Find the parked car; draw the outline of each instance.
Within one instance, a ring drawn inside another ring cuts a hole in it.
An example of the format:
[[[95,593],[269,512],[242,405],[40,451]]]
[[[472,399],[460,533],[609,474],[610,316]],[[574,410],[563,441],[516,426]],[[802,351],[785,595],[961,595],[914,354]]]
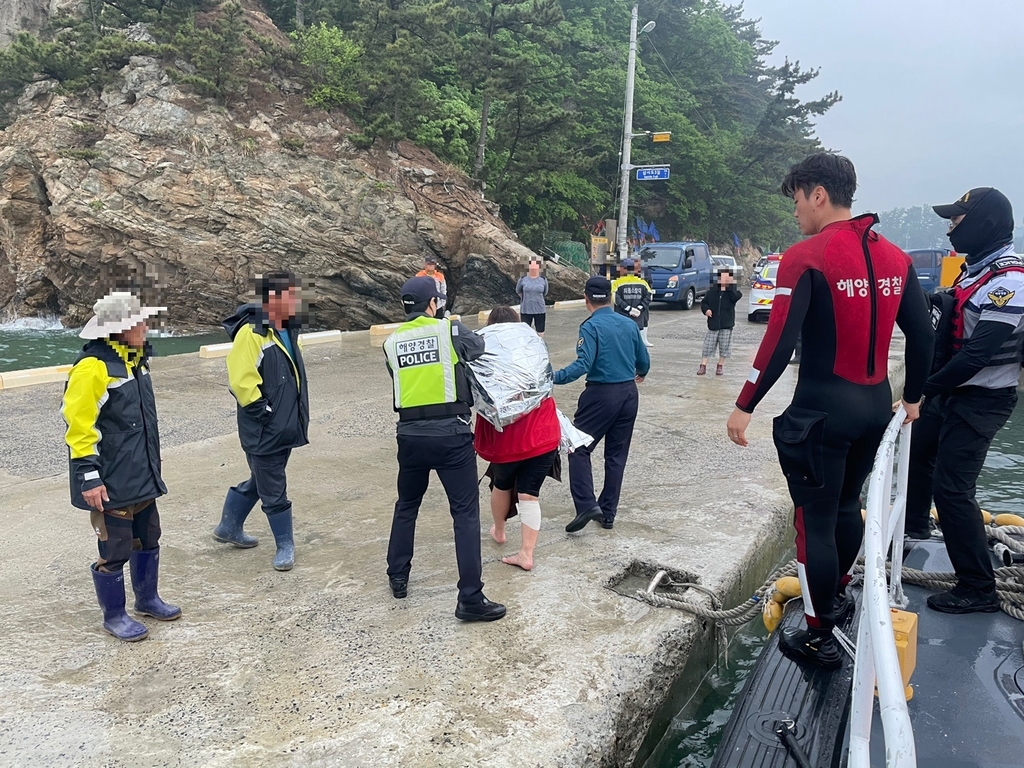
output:
[[[711,258],[714,271],[717,272],[724,269],[730,271],[735,279],[739,280],[743,272],[743,267],[732,255],[712,254]]]
[[[917,249],[906,251],[910,256],[920,284],[926,293],[932,293],[938,288],[943,286],[942,276],[943,266],[943,260],[953,254],[949,249],[930,248],[928,249]]]
[[[780,261],[768,261],[754,278],[749,294],[748,319],[751,323],[760,320],[767,320],[770,313],[774,297],[778,270],[780,265]]]
[[[710,290],[712,278],[712,261],[707,244],[701,241],[687,242],[667,242],[644,246],[640,252],[643,274],[653,290],[653,301],[669,303],[674,306],[690,309]]]

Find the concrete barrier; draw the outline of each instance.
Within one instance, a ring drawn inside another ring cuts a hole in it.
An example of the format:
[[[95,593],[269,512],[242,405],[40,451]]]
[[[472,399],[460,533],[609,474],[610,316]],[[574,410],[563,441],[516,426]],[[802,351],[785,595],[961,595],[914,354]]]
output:
[[[72,365],[60,365],[30,369],[0,373],[0,389],[10,389],[49,383],[57,383],[65,381],[68,373],[71,369]]]
[[[313,345],[343,341],[343,333],[339,329],[326,331],[312,332],[300,334],[299,339],[302,348]],[[199,350],[199,357],[205,359],[226,357],[231,350],[232,344],[228,342],[201,346]]]
[[[579,299],[577,300],[557,301],[553,304],[554,309],[568,309],[577,308],[585,305],[585,299]]]

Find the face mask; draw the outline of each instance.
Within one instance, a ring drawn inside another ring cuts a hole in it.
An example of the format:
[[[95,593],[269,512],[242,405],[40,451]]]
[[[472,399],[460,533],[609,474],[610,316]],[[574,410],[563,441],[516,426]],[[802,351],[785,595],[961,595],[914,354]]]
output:
[[[966,254],[967,263],[974,264],[1011,242],[1013,238],[1013,221],[1012,208],[1006,197],[994,190],[976,203],[960,223],[951,230],[947,235],[953,248],[957,253]]]

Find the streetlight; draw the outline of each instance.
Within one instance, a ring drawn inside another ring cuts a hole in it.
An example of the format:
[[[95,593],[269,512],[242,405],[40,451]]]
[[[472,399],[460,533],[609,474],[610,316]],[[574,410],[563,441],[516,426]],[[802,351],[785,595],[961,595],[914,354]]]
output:
[[[631,142],[634,137],[632,128],[633,102],[638,31],[638,6],[634,6],[631,13],[629,50],[625,100],[621,174],[620,206],[616,234],[616,244],[617,254],[620,261],[628,255],[626,251],[626,233],[628,214],[628,202],[631,165]],[[656,26],[655,21],[648,21],[638,33],[642,34],[651,32]]]

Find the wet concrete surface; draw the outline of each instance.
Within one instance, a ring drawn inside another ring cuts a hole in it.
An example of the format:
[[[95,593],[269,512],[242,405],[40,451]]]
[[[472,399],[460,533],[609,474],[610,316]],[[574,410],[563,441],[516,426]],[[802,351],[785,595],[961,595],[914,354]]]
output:
[[[506,619],[490,624],[463,624],[454,619],[456,572],[451,520],[436,477],[421,509],[408,599],[395,601],[388,590],[385,560],[397,471],[390,385],[380,348],[364,333],[307,351],[312,417],[310,446],[294,451],[288,473],[295,513],[296,567],[287,574],[272,570],[273,540],[264,516],[256,509],[246,528],[261,538],[257,548],[239,551],[211,540],[226,489],[247,476],[223,361],[180,355],[153,361],[168,495],[159,501],[163,525],[161,595],[183,607],[183,619],[164,624],[145,618],[151,637],[138,644],[122,644],[104,633],[88,570],[96,552],[87,514],[69,506],[59,384],[0,392],[0,514],[7,556],[0,562],[0,595],[5,606],[4,650],[0,658],[0,764],[27,766],[541,766],[628,765],[652,715],[684,663],[698,624],[682,612],[652,608],[605,587],[635,561],[696,573],[703,584],[726,595],[764,548],[788,538],[790,508],[770,437],[771,418],[787,403],[796,371],[792,366],[753,418],[747,450],[730,444],[724,426],[765,326],[738,322],[725,376],[695,377],[705,325],[701,314],[657,308],[651,313],[652,371],[645,383],[616,528],[608,532],[593,525],[572,536],[562,530],[573,515],[568,483],[547,482],[541,495],[545,521],[532,573],[499,562],[519,544],[518,522],[510,524],[508,545],[492,544],[485,488],[481,491],[485,594],[509,607]],[[571,362],[583,309],[550,312],[547,339],[556,368]],[[583,383],[556,388],[557,403],[570,416]]]

